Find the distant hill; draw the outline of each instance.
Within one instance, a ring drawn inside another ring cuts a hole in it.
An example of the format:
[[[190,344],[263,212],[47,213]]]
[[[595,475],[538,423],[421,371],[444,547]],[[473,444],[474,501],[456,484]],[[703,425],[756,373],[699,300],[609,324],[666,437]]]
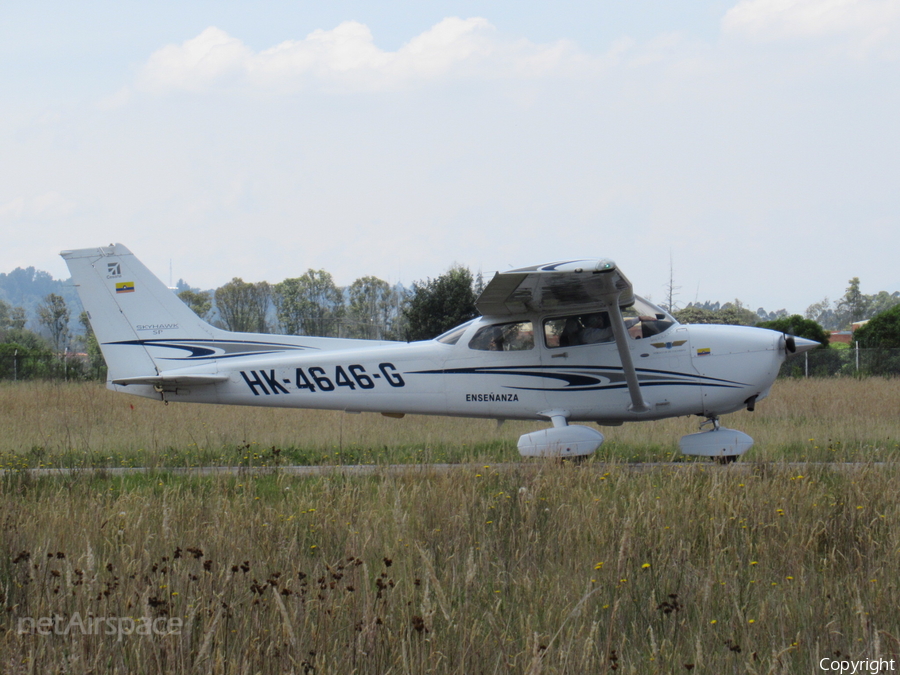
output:
[[[47,272],[28,267],[29,268],[18,268],[8,273],[0,273],[0,298],[13,307],[21,306],[26,310],[27,321],[26,328],[40,333],[40,327],[37,317],[37,308],[47,295],[54,293],[63,297],[68,305],[71,319],[70,328],[74,334],[81,334],[83,330],[77,319],[83,310],[75,288],[70,279],[64,280],[56,280]]]
[[[53,293],[63,297],[67,304],[70,314],[70,330],[73,335],[82,335],[84,331],[78,319],[84,309],[71,278],[63,280],[55,279],[47,272],[30,267],[26,268],[18,268],[8,273],[0,273],[0,298],[12,307],[23,307],[26,311],[27,321],[26,328],[38,333],[42,332],[37,315],[37,309],[47,295]],[[191,288],[184,280],[179,279],[176,292]],[[212,297],[215,291],[208,291]]]

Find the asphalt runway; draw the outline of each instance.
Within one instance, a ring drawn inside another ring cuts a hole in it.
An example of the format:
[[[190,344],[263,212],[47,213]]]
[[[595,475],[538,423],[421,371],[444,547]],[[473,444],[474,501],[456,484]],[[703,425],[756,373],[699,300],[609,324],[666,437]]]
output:
[[[167,474],[183,476],[236,476],[259,475],[319,476],[338,475],[356,476],[379,475],[391,476],[404,475],[419,475],[424,477],[456,471],[482,473],[486,471],[506,473],[527,470],[535,471],[560,463],[553,460],[486,465],[480,464],[446,464],[338,465],[260,467],[225,467],[221,466],[191,467],[38,468],[19,470],[0,470],[0,476],[29,475],[33,477],[71,477],[88,475],[114,477],[144,474]],[[619,463],[591,462],[580,463],[564,461],[572,470],[589,471],[601,474],[618,471],[643,472],[668,469],[755,473],[777,470],[807,471],[811,468],[830,468],[837,471],[859,470],[864,468],[899,469],[899,462],[736,462],[725,465],[713,462],[623,462]]]

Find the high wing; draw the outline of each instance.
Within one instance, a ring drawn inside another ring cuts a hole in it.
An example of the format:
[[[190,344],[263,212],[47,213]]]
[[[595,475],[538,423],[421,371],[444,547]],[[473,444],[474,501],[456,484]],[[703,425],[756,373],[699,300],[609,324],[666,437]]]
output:
[[[630,350],[627,331],[621,309],[634,303],[633,285],[618,269],[613,261],[606,259],[584,259],[563,261],[496,273],[476,302],[476,307],[484,316],[500,316],[530,312],[565,311],[585,308],[607,310],[632,403],[630,409],[634,412],[647,412],[649,407],[643,398]]]
[[[499,316],[532,312],[541,312],[591,307],[599,309],[607,309],[613,306],[628,307],[634,302],[633,288],[630,282],[618,269],[613,261],[606,259],[584,259],[564,261],[496,273],[477,300],[476,307],[484,316]]]

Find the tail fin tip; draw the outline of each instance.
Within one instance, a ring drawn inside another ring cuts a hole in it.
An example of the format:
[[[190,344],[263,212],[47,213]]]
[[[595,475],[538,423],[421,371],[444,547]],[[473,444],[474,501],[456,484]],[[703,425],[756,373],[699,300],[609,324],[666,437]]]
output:
[[[67,260],[71,259],[98,256],[103,257],[117,255],[132,255],[131,251],[121,243],[112,243],[108,246],[102,247],[64,250],[60,252],[60,256]]]

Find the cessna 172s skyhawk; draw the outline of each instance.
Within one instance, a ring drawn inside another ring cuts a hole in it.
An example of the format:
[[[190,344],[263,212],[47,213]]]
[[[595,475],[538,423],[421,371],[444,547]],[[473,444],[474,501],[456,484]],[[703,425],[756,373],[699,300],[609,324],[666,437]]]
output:
[[[523,456],[581,456],[593,453],[605,438],[598,430],[570,422],[596,422],[602,426],[687,415],[705,416],[709,430],[682,437],[682,452],[731,460],[749,450],[754,441],[744,433],[719,426],[718,416],[753,406],[768,394],[785,356],[813,348],[819,343],[764,329],[717,325],[680,325],[666,312],[635,295],[629,281],[610,260],[572,260],[496,273],[476,302],[483,315],[432,340],[413,343],[227,332],[203,322],[123,245],[62,252],[109,367],[109,389],[169,401],[344,410],[350,412],[375,412],[397,417],[411,413],[503,419],[549,420],[553,427],[522,435],[517,446]]]

